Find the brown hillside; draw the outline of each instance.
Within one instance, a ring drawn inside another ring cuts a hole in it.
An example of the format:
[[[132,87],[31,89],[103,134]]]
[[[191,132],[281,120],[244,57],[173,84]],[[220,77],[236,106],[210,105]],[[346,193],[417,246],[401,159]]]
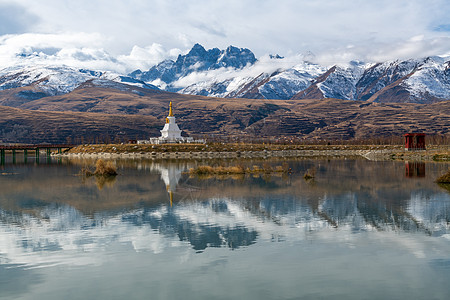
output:
[[[7,142],[48,142],[81,139],[88,140],[101,139],[120,140],[145,138],[150,135],[159,136],[159,131],[164,124],[169,101],[174,102],[174,112],[181,129],[189,135],[249,138],[274,137],[284,137],[331,139],[345,139],[398,136],[408,132],[424,132],[430,134],[450,134],[450,100],[433,104],[377,103],[331,99],[313,100],[309,99],[295,100],[239,99],[227,99],[185,95],[122,85],[113,83],[113,88],[106,86],[98,86],[90,81],[68,94],[31,100],[19,105],[20,110],[0,106],[0,140]]]
[[[0,106],[0,141],[5,142],[36,143],[77,143],[103,141],[121,141],[129,139],[144,138],[157,134],[160,126],[159,122],[153,116],[110,115],[90,113],[68,112],[54,112],[32,111]]]

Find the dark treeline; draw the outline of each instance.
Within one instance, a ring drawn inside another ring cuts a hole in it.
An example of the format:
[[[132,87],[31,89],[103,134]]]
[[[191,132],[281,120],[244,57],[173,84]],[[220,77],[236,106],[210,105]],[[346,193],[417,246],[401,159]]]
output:
[[[287,144],[310,145],[404,145],[404,136],[397,136],[383,137],[373,137],[362,139],[305,139],[298,137],[287,136],[279,137],[262,138],[246,137],[234,137],[212,136],[203,136],[198,138],[203,138],[210,142],[241,143],[247,143],[260,144],[264,143],[275,144]],[[431,145],[450,145],[450,135],[426,135],[426,144]]]
[[[303,145],[404,145],[404,135],[399,135],[384,137],[370,137],[362,139],[305,139],[300,137],[290,136],[268,137],[232,136],[216,135],[207,134],[203,135],[190,135],[196,139],[203,139],[209,143],[235,143],[258,144]],[[77,136],[55,136],[49,135],[45,136],[45,140],[34,141],[29,139],[19,142],[29,144],[63,144],[61,143],[78,145],[87,144],[109,144],[134,143],[138,140],[146,139],[148,138],[138,134],[117,133],[101,134],[97,135],[94,131],[90,134]],[[450,135],[436,135],[426,135],[426,145],[435,145],[450,146]],[[2,143],[7,144],[14,143],[3,139]]]

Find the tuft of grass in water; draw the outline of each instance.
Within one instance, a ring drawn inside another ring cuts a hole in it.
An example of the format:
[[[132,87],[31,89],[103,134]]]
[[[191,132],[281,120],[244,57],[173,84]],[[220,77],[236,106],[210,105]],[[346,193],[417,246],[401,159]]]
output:
[[[115,176],[117,175],[117,171],[115,166],[112,161],[107,161],[106,163],[103,159],[98,159],[96,162],[95,167],[95,171],[93,171],[88,167],[86,166],[82,168],[81,173],[83,175],[88,177],[93,176],[97,176],[108,177]]]
[[[438,178],[436,180],[437,183],[444,184],[450,184],[450,170],[448,170],[446,174],[444,174]]]
[[[307,180],[309,180],[315,178],[315,173],[316,171],[314,167],[312,168],[307,169],[307,170],[304,175],[304,179]]]
[[[108,161],[105,163],[106,162],[101,159],[98,159],[96,162],[96,169],[94,173],[94,175],[103,176],[107,177],[108,176],[115,176],[117,175],[117,171],[115,165],[111,162],[113,161]]]

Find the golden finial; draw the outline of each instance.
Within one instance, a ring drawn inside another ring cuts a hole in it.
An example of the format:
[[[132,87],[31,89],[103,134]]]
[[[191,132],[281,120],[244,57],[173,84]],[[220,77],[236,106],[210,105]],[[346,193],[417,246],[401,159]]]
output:
[[[169,116],[168,114],[169,117],[173,117],[172,104],[171,100],[170,102],[169,109]]]

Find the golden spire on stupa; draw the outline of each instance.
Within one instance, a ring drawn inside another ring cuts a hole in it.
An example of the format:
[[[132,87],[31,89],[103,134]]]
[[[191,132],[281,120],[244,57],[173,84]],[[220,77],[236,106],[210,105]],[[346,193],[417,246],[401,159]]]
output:
[[[169,115],[167,116],[172,117],[173,117],[172,104],[171,100],[170,102],[169,107]]]

